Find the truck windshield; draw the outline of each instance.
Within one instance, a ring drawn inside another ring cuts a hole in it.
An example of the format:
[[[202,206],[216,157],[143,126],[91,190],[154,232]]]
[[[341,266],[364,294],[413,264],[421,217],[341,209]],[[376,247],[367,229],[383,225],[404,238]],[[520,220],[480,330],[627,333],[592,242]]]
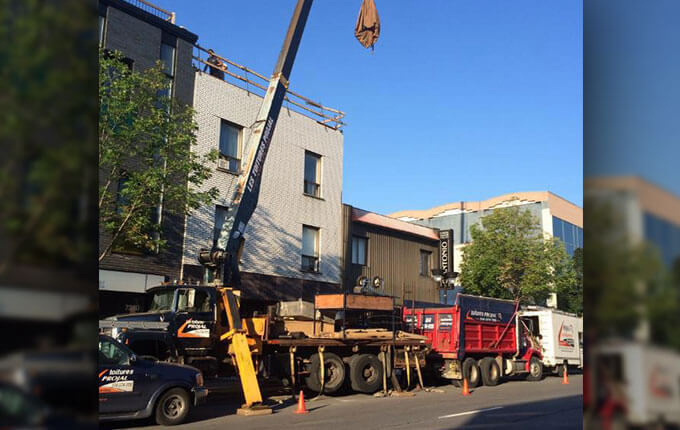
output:
[[[210,296],[206,291],[193,289],[187,289],[185,290],[180,290],[178,297],[177,309],[178,313],[182,311],[187,312],[211,312],[211,303]]]
[[[153,312],[168,311],[172,309],[174,294],[174,290],[167,290],[163,291],[155,292],[153,296],[149,311]]]

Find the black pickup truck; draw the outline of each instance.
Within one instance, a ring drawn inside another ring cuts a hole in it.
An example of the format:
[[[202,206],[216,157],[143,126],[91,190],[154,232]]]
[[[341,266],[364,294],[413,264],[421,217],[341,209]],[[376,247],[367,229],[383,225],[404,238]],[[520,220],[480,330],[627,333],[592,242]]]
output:
[[[205,401],[208,391],[203,385],[203,377],[200,371],[190,366],[158,362],[140,358],[124,345],[108,336],[100,335],[99,340],[98,386],[99,396],[99,420],[120,420],[146,418],[155,415],[156,422],[161,425],[174,425],[182,423],[187,417],[192,407]]]

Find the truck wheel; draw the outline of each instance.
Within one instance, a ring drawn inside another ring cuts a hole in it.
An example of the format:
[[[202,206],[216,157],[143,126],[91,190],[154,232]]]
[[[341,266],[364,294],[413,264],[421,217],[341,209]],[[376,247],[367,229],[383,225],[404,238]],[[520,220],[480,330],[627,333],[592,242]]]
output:
[[[500,369],[496,360],[490,357],[484,357],[480,362],[480,369],[483,382],[485,386],[495,386],[499,384],[500,378]]]
[[[376,392],[382,386],[382,363],[374,354],[363,354],[354,358],[350,364],[350,377],[352,389],[356,391],[370,394]]]
[[[340,357],[332,353],[324,353],[324,364],[325,368],[324,373],[325,380],[324,389],[324,394],[333,394],[341,389],[345,380],[345,365]],[[310,357],[310,363],[307,368],[310,373],[305,379],[306,386],[311,390],[317,392],[321,392],[320,367],[320,358],[318,354],[315,354]]]
[[[480,385],[480,370],[478,365],[475,359],[469,357],[464,360],[463,365],[463,376],[468,379],[468,384],[469,388],[474,388]]]
[[[532,356],[530,360],[529,369],[529,373],[526,379],[529,381],[540,381],[543,376],[543,367],[542,363],[536,356]]]
[[[184,389],[178,388],[174,388],[163,393],[157,402],[155,415],[156,421],[159,425],[168,426],[181,424],[186,418],[190,409],[190,399],[188,394]]]

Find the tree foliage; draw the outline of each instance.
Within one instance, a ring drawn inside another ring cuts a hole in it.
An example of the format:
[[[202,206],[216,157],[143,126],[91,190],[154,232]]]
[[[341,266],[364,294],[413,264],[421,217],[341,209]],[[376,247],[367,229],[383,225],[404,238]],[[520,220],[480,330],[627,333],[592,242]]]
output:
[[[609,336],[629,336],[645,317],[647,296],[645,292],[646,286],[657,282],[662,268],[658,254],[646,244],[632,241],[623,222],[611,205],[590,197],[586,202],[588,226],[584,231],[584,242],[588,244],[588,252],[584,254],[585,306],[588,313],[587,329],[593,339]]]
[[[0,141],[3,149],[0,159],[0,276],[7,274],[23,265],[75,270],[79,273],[87,273],[96,249],[91,238],[96,230],[95,202],[96,198],[96,107],[92,92],[96,90],[95,58],[88,54],[96,52],[96,42],[92,35],[92,13],[78,0],[66,0],[59,2],[0,0],[0,37],[6,42],[0,44]]]
[[[481,226],[476,224],[471,227],[472,242],[464,248],[463,262],[461,269],[461,280],[466,292],[495,298],[515,299],[527,304],[544,304],[551,291],[569,291],[575,288],[577,281],[572,260],[566,252],[563,244],[557,238],[546,238],[540,228],[539,221],[528,211],[514,206],[497,209],[481,219]]]
[[[650,340],[657,344],[680,349],[680,261],[669,268],[664,266],[658,249],[654,244],[632,239],[622,219],[611,203],[595,198],[586,200],[588,227],[585,231],[585,241],[588,245],[588,251],[585,255],[584,275],[585,281],[585,306],[588,312],[586,328],[589,337],[594,340],[603,339],[610,336],[631,337],[637,329],[649,328]]]
[[[573,264],[575,279],[575,283],[572,285],[563,284],[562,288],[557,291],[558,308],[570,312],[580,315],[583,315],[583,270],[584,272],[583,263],[583,248],[578,248],[574,250],[573,260]]]
[[[196,141],[196,126],[193,108],[180,104],[176,99],[167,96],[169,82],[159,61],[154,67],[141,72],[130,71],[119,53],[108,54],[101,52],[100,56],[99,85],[100,114],[99,119],[99,213],[100,225],[108,235],[100,249],[100,261],[117,246],[155,252],[166,245],[157,213],[161,204],[164,215],[181,214],[187,215],[193,210],[214,200],[218,190],[200,191],[200,187],[211,175],[210,164],[216,160],[216,152],[201,158],[191,150]]]

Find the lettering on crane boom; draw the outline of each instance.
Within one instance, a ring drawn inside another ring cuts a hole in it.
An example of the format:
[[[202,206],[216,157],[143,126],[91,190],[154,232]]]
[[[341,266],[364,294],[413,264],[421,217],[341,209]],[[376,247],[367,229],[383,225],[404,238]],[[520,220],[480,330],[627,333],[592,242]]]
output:
[[[255,186],[255,184],[260,173],[268,147],[273,127],[274,121],[272,117],[269,117],[266,124],[263,135],[262,140],[255,158],[253,167],[250,176],[248,183],[248,191],[252,192]]]

